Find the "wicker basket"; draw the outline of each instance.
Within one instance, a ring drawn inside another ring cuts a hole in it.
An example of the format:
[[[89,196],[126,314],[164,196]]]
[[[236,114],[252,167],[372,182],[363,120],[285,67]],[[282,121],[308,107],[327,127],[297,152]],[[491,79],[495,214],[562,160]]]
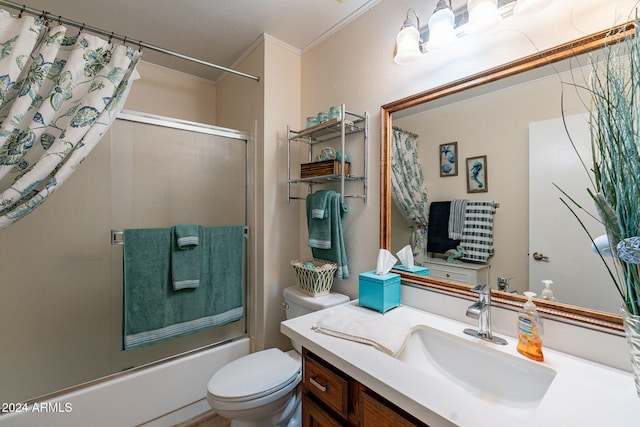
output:
[[[312,263],[315,267],[306,266],[304,262],[294,260],[290,262],[295,271],[298,284],[302,291],[314,297],[317,297],[329,294],[333,281],[334,276],[337,269],[337,264],[320,260],[316,260],[306,261]]]

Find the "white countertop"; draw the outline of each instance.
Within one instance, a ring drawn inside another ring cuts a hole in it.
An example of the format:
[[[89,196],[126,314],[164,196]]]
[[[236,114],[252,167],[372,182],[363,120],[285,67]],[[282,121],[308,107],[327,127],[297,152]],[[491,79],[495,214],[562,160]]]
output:
[[[637,396],[632,374],[550,349],[543,349],[545,360],[543,364],[555,370],[557,374],[538,406],[530,409],[515,409],[475,396],[455,383],[432,376],[384,353],[371,346],[315,332],[311,328],[325,314],[325,310],[282,322],[280,331],[383,397],[432,426],[452,426],[472,427],[487,426],[497,427],[528,426],[562,427],[615,426],[640,426],[640,397]],[[466,335],[461,331],[470,325],[403,305],[388,312],[383,317],[407,323],[412,326],[423,324],[483,345],[494,345]],[[327,309],[353,310],[373,316],[383,316],[378,312],[357,306],[357,300],[341,306]],[[527,360],[517,352],[515,338],[496,334],[508,340],[508,346],[496,346],[497,349]]]

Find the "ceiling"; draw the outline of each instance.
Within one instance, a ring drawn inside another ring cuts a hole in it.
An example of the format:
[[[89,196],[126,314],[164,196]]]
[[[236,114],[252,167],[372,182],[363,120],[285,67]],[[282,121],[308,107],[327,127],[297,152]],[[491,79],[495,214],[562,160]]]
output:
[[[327,36],[374,5],[381,0],[12,0],[16,3],[40,10],[110,32],[204,61],[230,68],[263,33],[267,34],[302,52]],[[143,60],[211,80],[217,80],[223,73],[215,69],[147,49],[143,51]]]

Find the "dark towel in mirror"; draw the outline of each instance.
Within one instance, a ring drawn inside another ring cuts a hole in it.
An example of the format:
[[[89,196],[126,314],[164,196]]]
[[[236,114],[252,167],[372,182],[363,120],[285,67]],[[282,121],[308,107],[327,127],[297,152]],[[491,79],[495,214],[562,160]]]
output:
[[[444,201],[440,202],[431,202],[429,210],[429,223],[427,235],[427,251],[433,253],[442,254],[450,249],[454,249],[460,244],[459,240],[450,239],[448,235],[449,225],[449,217],[451,205],[451,201]]]

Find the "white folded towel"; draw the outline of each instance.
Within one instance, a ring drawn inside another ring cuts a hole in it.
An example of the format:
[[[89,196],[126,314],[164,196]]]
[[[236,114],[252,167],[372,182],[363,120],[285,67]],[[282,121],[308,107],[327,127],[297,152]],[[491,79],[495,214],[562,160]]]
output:
[[[394,321],[378,313],[366,315],[355,312],[348,312],[342,309],[335,309],[327,312],[312,329],[318,332],[345,339],[370,345],[381,351],[394,357],[398,355],[403,348],[410,333],[411,329],[408,325]]]

